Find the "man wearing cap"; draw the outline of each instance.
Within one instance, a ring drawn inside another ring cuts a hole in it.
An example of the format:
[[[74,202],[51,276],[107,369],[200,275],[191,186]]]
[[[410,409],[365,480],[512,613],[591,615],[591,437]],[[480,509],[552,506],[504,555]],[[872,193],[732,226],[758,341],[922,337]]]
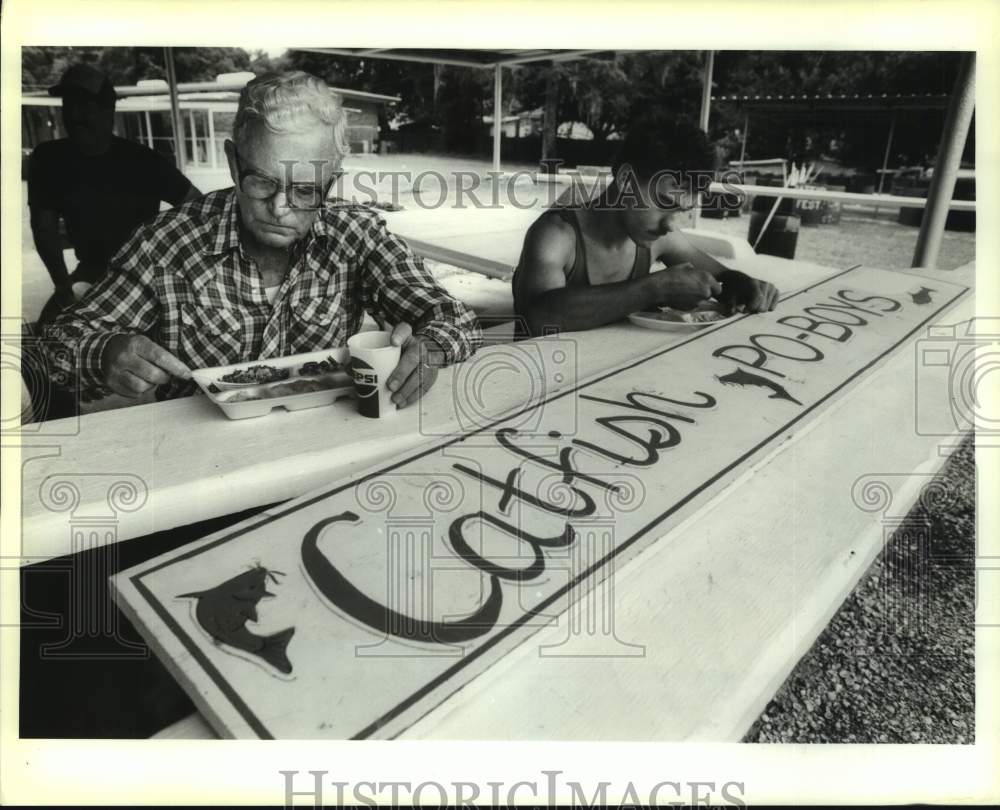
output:
[[[259,77],[246,85],[239,98],[232,139],[224,144],[234,187],[209,193],[142,226],[115,256],[108,274],[84,299],[49,326],[46,345],[64,349],[51,352],[53,365],[80,384],[81,391],[108,392],[137,397],[154,388],[158,400],[194,392],[191,369],[240,363],[341,346],[360,329],[365,311],[392,329],[392,343],[402,347],[401,358],[387,384],[400,408],[415,402],[433,384],[438,366],[463,361],[474,352],[480,336],[474,313],[439,286],[422,263],[370,207],[329,199],[348,149],[346,113],[334,92],[318,78],[302,71]]]
[[[38,322],[45,323],[76,299],[72,285],[77,282],[96,283],[104,274],[112,257],[139,225],[159,213],[161,200],[174,206],[198,196],[198,190],[166,158],[139,144],[113,135],[116,92],[107,77],[91,65],[79,64],[71,66],[48,94],[63,99],[63,118],[68,138],[40,143],[32,153],[29,168],[28,188],[32,230],[35,246],[55,285],[55,294],[43,310]],[[65,264],[59,226],[60,217],[64,221],[68,238],[75,251],[79,265],[71,275]]]

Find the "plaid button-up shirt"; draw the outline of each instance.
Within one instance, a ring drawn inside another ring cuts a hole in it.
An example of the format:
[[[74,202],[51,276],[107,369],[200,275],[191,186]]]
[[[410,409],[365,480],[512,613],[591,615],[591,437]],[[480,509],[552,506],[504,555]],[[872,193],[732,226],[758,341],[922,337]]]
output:
[[[388,232],[382,219],[368,207],[347,203],[331,203],[320,213],[307,236],[293,247],[287,273],[272,304],[268,302],[259,273],[239,242],[239,209],[233,189],[212,192],[180,208],[165,212],[139,228],[113,259],[108,274],[83,300],[60,316],[44,333],[51,365],[78,381],[82,391],[91,394],[107,393],[99,363],[108,341],[116,334],[146,334],[193,369],[263,359],[345,345],[347,338],[359,331],[365,310],[389,326],[409,322],[416,333],[436,341],[450,364],[471,356],[482,337],[470,308],[447,295],[402,240]],[[175,378],[155,391],[159,400],[195,391],[195,383]]]

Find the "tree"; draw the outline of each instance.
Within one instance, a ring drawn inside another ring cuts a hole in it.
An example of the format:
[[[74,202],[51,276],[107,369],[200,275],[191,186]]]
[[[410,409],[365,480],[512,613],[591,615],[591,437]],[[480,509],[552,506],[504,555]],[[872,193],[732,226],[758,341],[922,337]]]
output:
[[[517,108],[532,109],[545,106],[547,93],[556,97],[556,128],[565,123],[577,122],[585,124],[597,140],[605,140],[610,135],[620,130],[627,119],[630,93],[627,77],[620,65],[599,60],[583,59],[572,62],[557,62],[547,66],[530,66],[520,69]]]
[[[642,113],[650,107],[666,108],[675,114],[687,116],[697,120],[700,109],[702,86],[703,51],[673,51],[669,52],[643,52],[625,55],[623,59],[632,87],[632,101],[629,112],[630,118]]]
[[[249,70],[258,76],[270,73],[279,72],[287,69],[288,61],[288,56],[287,52],[278,57],[272,57],[266,52],[262,50],[256,50],[250,54],[250,61]]]
[[[473,152],[477,149],[483,127],[482,115],[491,108],[493,73],[484,69],[382,59],[370,59],[292,50],[288,55],[289,66],[313,73],[334,86],[398,96],[402,99],[396,108],[396,113],[412,121],[433,124],[441,128],[445,150],[458,152]],[[505,91],[508,99],[513,98],[513,88],[509,87]],[[379,121],[384,133],[388,121]]]
[[[650,106],[665,106],[679,114],[696,115],[700,96],[700,61],[697,52],[655,52],[617,55],[613,59],[589,58],[556,63],[549,67],[527,67],[522,69],[521,88],[518,99],[521,107],[532,109],[544,105],[546,78],[550,71],[557,77],[559,101],[557,107],[558,124],[578,122],[587,126],[597,140],[604,140],[611,136],[624,134],[630,119]]]
[[[418,63],[351,57],[295,50],[291,50],[285,56],[287,68],[306,71],[320,77],[332,86],[390,95],[401,96],[401,101],[397,106],[397,112],[413,120],[424,120],[432,116],[434,107],[434,74],[432,65]]]
[[[231,48],[214,47],[210,48],[173,48],[175,66],[179,82],[213,81],[218,74],[250,71],[250,55],[243,48]]]
[[[566,64],[564,75],[569,92],[560,96],[562,110],[560,117],[565,121],[576,121],[585,124],[597,140],[604,141],[611,134],[621,132],[627,124],[634,89],[624,66],[617,60],[582,59]]]
[[[28,91],[42,90],[56,83],[69,66],[78,62],[90,64],[104,72],[114,85],[133,85],[144,79],[166,79],[163,49],[158,47],[60,47],[26,47],[22,49],[22,89]],[[259,52],[254,59],[242,48],[174,48],[174,58],[178,82],[212,81],[220,73],[250,71],[255,64],[266,69],[266,55]]]

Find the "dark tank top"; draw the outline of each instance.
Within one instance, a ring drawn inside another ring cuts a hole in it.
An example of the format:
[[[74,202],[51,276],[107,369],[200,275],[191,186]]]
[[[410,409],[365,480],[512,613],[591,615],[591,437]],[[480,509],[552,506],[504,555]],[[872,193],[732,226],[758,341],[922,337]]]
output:
[[[573,264],[566,274],[566,286],[591,286],[587,265],[586,248],[581,228],[575,210],[568,208],[555,207],[548,210],[573,227],[575,235],[575,256]],[[651,253],[648,246],[637,244],[635,259],[630,273],[626,280],[633,280],[641,278],[649,274],[651,262]],[[515,301],[515,309],[521,311],[518,303],[520,262],[512,279],[512,290]]]

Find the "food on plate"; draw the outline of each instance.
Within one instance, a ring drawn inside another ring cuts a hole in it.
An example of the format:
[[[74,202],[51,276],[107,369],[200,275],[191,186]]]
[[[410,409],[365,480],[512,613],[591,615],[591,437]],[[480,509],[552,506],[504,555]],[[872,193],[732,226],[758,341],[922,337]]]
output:
[[[298,374],[305,376],[313,376],[336,371],[341,369],[341,365],[330,355],[327,359],[320,361],[311,361],[304,363]]]
[[[696,310],[686,314],[692,323],[706,323],[724,319],[726,316],[721,312],[717,310]]]
[[[281,369],[271,366],[261,364],[235,370],[219,378],[219,382],[241,384],[260,384],[280,380],[287,379],[289,375],[288,369]]]
[[[725,319],[727,316],[722,310],[721,304],[714,300],[709,300],[698,305],[695,309],[688,311],[679,310],[666,306],[654,308],[646,311],[651,317],[664,321],[695,324],[708,323]]]

